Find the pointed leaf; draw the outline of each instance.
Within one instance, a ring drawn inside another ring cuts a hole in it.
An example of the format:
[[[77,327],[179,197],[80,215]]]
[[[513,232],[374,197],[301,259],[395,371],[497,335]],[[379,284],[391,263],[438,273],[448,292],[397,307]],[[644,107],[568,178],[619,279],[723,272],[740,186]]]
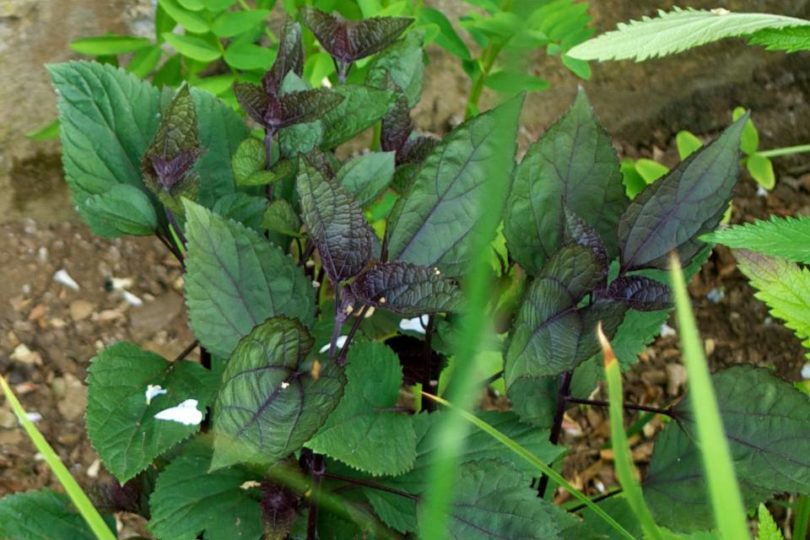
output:
[[[628,307],[641,311],[655,311],[669,309],[673,306],[673,302],[671,292],[668,286],[655,280],[641,276],[622,276],[611,282],[606,292],[606,297],[626,303]]]
[[[758,153],[750,154],[746,161],[746,168],[756,182],[766,190],[770,190],[774,188],[776,179],[772,161],[768,158]]]
[[[757,530],[758,528],[757,540],[785,540],[773,517],[764,504],[760,503],[758,510],[758,519]]]
[[[591,249],[599,262],[607,272],[609,260],[606,248],[598,232],[591,226],[573,212],[566,207],[564,209],[565,221],[565,235],[566,243],[573,243]]]
[[[410,109],[405,94],[398,93],[396,101],[394,105],[382,119],[380,140],[381,144],[381,148],[385,151],[392,151],[396,152],[396,160],[398,164],[404,162],[405,150],[406,143],[413,132],[413,123],[410,114]]]
[[[324,362],[319,372],[314,374],[304,360],[314,344],[313,338],[301,324],[291,319],[273,318],[255,328],[235,349],[223,373],[223,383],[216,401],[214,416],[215,431],[213,469],[239,462],[262,464],[275,463],[298,449],[314,435],[337,405],[342,395],[345,378],[334,362]]]
[[[252,83],[234,83],[233,89],[237,100],[242,109],[247,113],[249,117],[259,124],[264,125],[264,115],[268,108],[270,100],[266,92],[259,86]]]
[[[411,32],[373,59],[366,77],[366,84],[380,88],[389,88],[386,79],[389,78],[406,96],[409,108],[415,107],[421,96],[424,70],[422,40],[422,36],[417,32]]]
[[[703,246],[699,236],[716,228],[725,212],[738,176],[740,135],[748,116],[735,122],[717,139],[692,155],[680,164],[666,176],[647,187],[632,201],[619,222],[619,234],[621,253],[621,266],[623,271],[642,268],[667,268],[669,252],[676,251],[684,266],[689,264]]]
[[[235,538],[255,540],[262,538],[263,526],[261,509],[250,490],[242,487],[247,482],[258,482],[262,476],[237,468],[231,468],[208,472],[213,457],[210,445],[202,441],[194,441],[160,473],[150,500],[151,518],[148,525],[150,531],[159,538],[178,540],[195,540],[204,532],[207,540],[224,540]]]
[[[159,95],[157,90],[144,81],[111,66],[90,62],[72,62],[49,66],[52,82],[59,94],[60,132],[62,147],[62,162],[74,202],[85,221],[92,219],[86,204],[92,196],[105,193],[118,184],[127,184],[145,191],[140,170],[141,157],[158,125],[159,111]],[[96,233],[105,232],[94,229]]]
[[[396,97],[391,91],[356,85],[341,85],[334,88],[331,92],[344,97],[343,101],[326,113],[321,119],[324,131],[321,147],[327,149],[334,148],[370,127],[382,118],[393,107]]]
[[[98,538],[91,530],[80,515],[74,510],[68,497],[47,489],[43,489],[7,495],[0,499],[0,537],[10,539],[51,539],[94,540]],[[114,524],[110,524],[110,528],[114,530]],[[110,530],[110,538],[114,537]]]
[[[264,169],[265,163],[265,150],[262,142],[253,137],[248,137],[240,143],[232,159],[232,167],[234,178],[237,184],[242,185],[254,174]]]
[[[118,35],[108,34],[108,35],[88,37],[77,39],[70,42],[69,46],[72,50],[81,54],[96,56],[132,53],[150,46],[153,43],[147,38],[128,35]]]
[[[310,122],[324,118],[344,101],[344,96],[337,92],[322,88],[284,93],[278,100],[278,110],[274,110],[275,101],[271,99],[270,108],[264,115],[265,124],[275,129],[292,125]]]
[[[248,71],[253,70],[266,70],[270,68],[275,58],[275,51],[252,43],[241,41],[237,41],[228,46],[224,53],[223,58],[227,65],[238,70]]]
[[[357,343],[350,349],[346,371],[347,383],[343,399],[324,425],[307,445],[311,449],[339,460],[354,468],[370,473],[374,476],[402,474],[412,468],[416,455],[416,438],[411,415],[389,410],[397,404],[402,383],[402,369],[399,364],[399,359],[393,351],[382,343]]]
[[[371,256],[373,234],[357,202],[336,182],[327,178],[307,161],[300,163],[296,186],[301,203],[303,221],[319,252],[325,271],[332,281],[336,283],[355,276],[365,267]]]
[[[223,218],[197,205],[186,202],[188,251],[185,287],[191,326],[203,346],[216,355],[227,358],[241,338],[249,333],[256,325],[270,317],[280,315],[295,317],[307,324],[312,321],[314,309],[313,291],[310,281],[292,259],[257,233],[241,225]]]
[[[350,63],[375,53],[391,45],[404,30],[412,23],[414,19],[395,17],[375,17],[358,21],[351,21],[329,15],[311,7],[305,7],[301,12],[302,20],[310,28],[324,48],[335,58],[345,63]]]
[[[199,429],[199,425],[187,425],[179,422],[156,419],[156,414],[189,400],[196,400],[196,410],[203,412],[215,394],[216,380],[213,374],[198,364],[187,362],[170,363],[158,355],[141,349],[131,343],[121,342],[105,349],[94,358],[88,370],[88,387],[87,426],[89,437],[105,466],[123,484],[150,465],[153,460]],[[151,388],[157,393],[151,396],[146,392]]]
[[[621,178],[619,162],[609,137],[597,122],[584,92],[580,92],[570,110],[531,147],[516,170],[505,219],[504,233],[510,253],[529,273],[536,273],[544,263],[562,244],[565,227],[564,207],[566,207],[598,232],[611,258],[617,253],[616,228],[618,217],[628,204]]]
[[[704,241],[720,243],[731,248],[740,248],[770,256],[782,258],[799,263],[810,264],[810,217],[805,216],[787,217],[771,216],[769,220],[759,220],[719,230],[702,237]]]
[[[289,236],[300,237],[301,221],[290,203],[284,199],[273,200],[267,208],[263,217],[262,226],[267,230]]]
[[[501,213],[506,196],[505,189],[501,200],[488,200],[486,210],[478,207],[488,182],[503,186],[507,185],[515,149],[516,128],[523,99],[516,98],[461,125],[452,132],[435,148],[422,165],[406,196],[401,198],[394,210],[387,229],[389,258],[426,266],[434,266],[451,276],[464,272],[470,259],[469,249],[473,242],[474,225],[481,211]]]
[[[240,35],[245,33],[264,22],[270,13],[268,9],[253,9],[242,11],[227,11],[222,13],[214,19],[211,25],[211,30],[217,37],[224,38],[228,38]]]
[[[303,48],[301,38],[301,28],[298,23],[290,21],[285,24],[279,44],[275,62],[263,79],[264,90],[269,93],[280,93],[283,80],[291,72],[300,77],[303,73],[304,59]]]
[[[263,232],[262,225],[263,216],[268,206],[266,197],[262,196],[249,195],[242,192],[237,192],[223,196],[217,201],[212,208],[213,212],[225,218],[242,224],[258,232]]]
[[[375,152],[360,155],[351,159],[343,165],[337,173],[336,179],[348,192],[352,194],[360,205],[364,206],[374,200],[392,181],[395,167],[395,157],[393,152]]]
[[[88,210],[87,218],[91,228],[96,234],[106,237],[116,237],[122,235],[133,235],[148,236],[154,234],[157,227],[157,216],[152,202],[144,192],[133,186],[125,184],[117,184],[112,186],[110,190],[105,193],[92,196],[86,202]]]
[[[760,45],[771,51],[782,50],[788,52],[796,52],[810,50],[810,27],[806,26],[797,26],[777,29],[764,29],[756,32],[749,38],[749,43],[755,45]]]
[[[455,281],[442,276],[440,271],[434,268],[428,268],[401,262],[378,263],[359,276],[352,285],[352,290],[361,303],[389,310],[407,317],[430,313],[453,311],[459,309],[463,296]]]
[[[209,63],[219,59],[222,55],[221,51],[208,41],[197,37],[176,34],[169,32],[162,34],[163,39],[179,53],[183,56],[204,63]]]

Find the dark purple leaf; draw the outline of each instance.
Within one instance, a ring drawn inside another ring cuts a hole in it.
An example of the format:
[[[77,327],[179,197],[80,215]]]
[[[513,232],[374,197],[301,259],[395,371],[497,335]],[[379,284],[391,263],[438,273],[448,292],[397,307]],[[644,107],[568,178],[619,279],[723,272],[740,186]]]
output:
[[[329,15],[311,7],[306,7],[301,11],[302,19],[315,35],[320,43],[335,59],[346,64],[351,63],[380,51],[393,43],[406,28],[412,23],[414,19],[397,17],[376,17],[358,21],[346,20],[338,16]]]
[[[299,76],[303,75],[304,56],[301,38],[301,28],[299,24],[294,22],[287,22],[283,28],[276,58],[271,69],[267,72],[262,81],[264,90],[268,94],[277,95],[281,93],[281,84],[288,73],[292,72]]]
[[[397,163],[400,163],[402,154],[405,144],[413,129],[413,124],[410,114],[410,109],[408,105],[406,96],[399,92],[394,107],[382,118],[380,143],[383,151],[396,151]]]
[[[438,269],[420,266],[402,262],[393,262],[389,263],[378,263],[359,276],[352,285],[352,290],[360,302],[379,308],[383,308],[407,316],[414,316],[429,313],[452,311],[458,308],[462,298],[461,292],[454,280],[444,277]]]
[[[551,279],[562,284],[570,294],[574,303],[578,301],[589,292],[598,287],[603,277],[603,269],[595,253],[591,249],[577,245],[569,245],[562,248],[555,253],[543,268],[539,277]]]
[[[178,92],[167,109],[163,114],[157,131],[143,158],[141,166],[147,183],[157,193],[163,192],[173,195],[182,189],[190,188],[197,176],[191,171],[197,159],[202,153],[199,140],[196,113],[188,85],[184,85]]]
[[[336,283],[359,274],[371,258],[373,233],[366,220],[359,205],[343,187],[335,181],[324,176],[322,172],[306,160],[301,160],[297,180],[297,191],[300,199],[302,218],[310,236],[317,247],[324,269],[332,281]]]
[[[634,199],[621,217],[618,228],[621,254],[621,268],[623,272],[644,268],[667,268],[669,252],[676,251],[683,265],[687,265],[705,244],[697,237],[716,228],[730,200],[739,172],[739,147],[741,133],[748,119],[746,115],[734,123],[716,140],[690,156],[664,177],[651,184]]]
[[[244,111],[255,121],[260,124],[264,125],[264,115],[267,110],[269,101],[268,94],[262,88],[257,85],[249,83],[235,83],[233,89],[238,102]]]
[[[641,311],[657,311],[672,308],[671,292],[668,286],[658,281],[642,276],[620,276],[610,284],[605,294],[607,298],[624,302],[628,307]]]
[[[344,100],[343,96],[324,88],[291,92],[281,95],[268,94],[260,86],[247,83],[238,83],[233,86],[238,101],[249,116],[264,127],[274,131],[293,125],[317,120],[323,115],[333,109]]]
[[[607,272],[609,261],[606,249],[596,229],[591,226],[572,211],[566,207],[564,211],[566,222],[566,240],[581,246],[591,249],[599,262],[603,267],[605,272]]]

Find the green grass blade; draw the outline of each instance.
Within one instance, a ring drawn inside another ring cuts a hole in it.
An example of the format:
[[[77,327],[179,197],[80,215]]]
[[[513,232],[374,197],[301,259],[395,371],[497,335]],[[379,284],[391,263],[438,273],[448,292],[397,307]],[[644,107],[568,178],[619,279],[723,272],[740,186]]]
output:
[[[28,418],[25,411],[4,378],[0,375],[0,385],[11,407],[19,422],[33,443],[66,491],[71,500],[94,534],[101,540],[115,540],[115,536],[106,524],[90,500],[62,462],[56,453],[33,423]]]
[[[597,330],[604,357],[605,372],[608,385],[611,438],[614,457],[614,463],[617,477],[624,491],[625,497],[644,531],[646,538],[664,539],[643,497],[641,488],[634,475],[634,467],[623,422],[624,409],[623,404],[623,391],[620,366],[609,342],[603,332],[600,324]]]
[[[731,455],[719,412],[715,394],[690,303],[682,270],[677,257],[673,255],[671,259],[671,282],[675,298],[676,310],[683,357],[687,372],[690,389],[689,394],[697,428],[698,442],[701,453],[716,525],[722,537],[728,540],[750,538],[738,483],[734,471]]]
[[[585,495],[568,482],[563,476],[541,460],[527,449],[506,435],[468,411],[462,409],[439,397],[423,392],[423,396],[444,406],[469,423],[474,425],[492,437],[529,463],[562,487],[574,497],[597,515],[603,519],[618,533],[623,537],[631,539],[635,538],[607,513],[593,502]]]
[[[810,523],[810,497],[806,496],[800,496],[796,504],[795,513],[795,518],[792,533],[792,538],[797,539],[806,538],[808,534],[808,526]]]

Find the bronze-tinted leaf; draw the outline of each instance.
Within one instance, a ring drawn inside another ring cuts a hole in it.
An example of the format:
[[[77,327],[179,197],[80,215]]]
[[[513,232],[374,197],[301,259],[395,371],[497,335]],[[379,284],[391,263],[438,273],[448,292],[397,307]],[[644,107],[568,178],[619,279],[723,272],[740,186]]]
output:
[[[626,303],[630,308],[642,311],[656,311],[672,308],[672,299],[671,292],[668,286],[658,281],[642,276],[621,276],[612,282],[607,289],[606,297]]]
[[[303,75],[304,56],[301,38],[301,26],[295,22],[287,22],[282,31],[282,35],[278,47],[276,58],[271,68],[266,74],[262,81],[264,90],[269,94],[280,94],[282,82],[288,73],[292,72],[299,76]]]

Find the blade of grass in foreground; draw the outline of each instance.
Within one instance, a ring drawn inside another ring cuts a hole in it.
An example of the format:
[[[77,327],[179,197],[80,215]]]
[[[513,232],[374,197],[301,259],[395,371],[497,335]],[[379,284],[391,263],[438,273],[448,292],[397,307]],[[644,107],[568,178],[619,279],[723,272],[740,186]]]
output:
[[[585,495],[568,482],[564,477],[520,444],[468,411],[460,409],[449,402],[439,397],[423,392],[423,396],[446,407],[468,422],[474,425],[495,439],[532,465],[562,487],[583,504],[604,520],[624,538],[635,538],[614,519]]]
[[[37,449],[42,455],[45,461],[64,488],[71,500],[94,534],[101,540],[115,540],[115,536],[79,485],[62,462],[54,450],[29,418],[6,381],[4,377],[0,376],[0,385],[11,407],[19,422]]]
[[[698,441],[706,477],[716,525],[720,534],[724,539],[733,540],[749,538],[746,518],[729,448],[725,435],[708,367],[699,337],[679,260],[674,254],[671,258],[671,283],[674,293],[683,359],[687,371],[689,386],[689,396],[697,429]]]
[[[596,330],[603,352],[605,370],[609,393],[609,403],[611,438],[614,455],[614,461],[617,477],[622,487],[627,501],[645,533],[645,537],[657,540],[663,537],[645,501],[640,487],[634,475],[634,467],[623,423],[623,392],[620,366],[608,340],[604,334],[600,323]]]

